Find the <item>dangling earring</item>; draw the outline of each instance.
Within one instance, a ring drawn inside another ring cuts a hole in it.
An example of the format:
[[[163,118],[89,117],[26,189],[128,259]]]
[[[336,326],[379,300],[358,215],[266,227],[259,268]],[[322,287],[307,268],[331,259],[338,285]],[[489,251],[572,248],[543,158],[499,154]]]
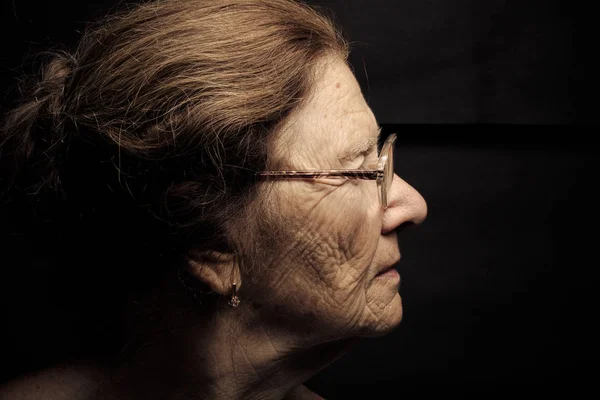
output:
[[[240,302],[240,300],[238,296],[237,295],[237,290],[236,283],[233,283],[232,294],[228,304],[231,308],[235,308],[239,306]]]

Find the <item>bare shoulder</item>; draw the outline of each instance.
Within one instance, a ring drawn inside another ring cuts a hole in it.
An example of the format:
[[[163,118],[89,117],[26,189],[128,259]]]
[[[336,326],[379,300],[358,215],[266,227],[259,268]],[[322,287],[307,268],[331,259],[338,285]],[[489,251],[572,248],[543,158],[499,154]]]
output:
[[[56,366],[23,376],[8,382],[0,386],[0,400],[34,400],[38,399],[57,400],[68,399],[73,400],[90,398],[95,391],[100,376],[99,371],[83,366]]]
[[[326,400],[326,399],[317,394],[308,388],[304,385],[300,385],[295,388],[287,394],[284,400]]]

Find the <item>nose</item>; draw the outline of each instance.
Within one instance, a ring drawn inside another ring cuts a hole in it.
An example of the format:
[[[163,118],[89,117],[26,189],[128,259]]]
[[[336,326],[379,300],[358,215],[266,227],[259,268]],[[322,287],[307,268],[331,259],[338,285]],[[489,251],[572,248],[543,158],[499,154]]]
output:
[[[416,224],[420,224],[425,220],[427,213],[427,203],[420,193],[394,173],[393,181],[388,196],[388,206],[383,215],[383,220],[382,233],[385,234],[393,231],[401,225],[407,222]]]

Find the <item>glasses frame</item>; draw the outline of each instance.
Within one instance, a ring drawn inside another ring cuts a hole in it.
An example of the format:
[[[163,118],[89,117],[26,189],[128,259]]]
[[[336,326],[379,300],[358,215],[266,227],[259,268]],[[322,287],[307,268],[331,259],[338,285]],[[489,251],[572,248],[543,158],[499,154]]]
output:
[[[370,180],[376,180],[377,184],[380,203],[383,208],[387,209],[387,192],[393,178],[393,157],[394,143],[397,137],[396,133],[391,133],[383,145],[380,152],[377,169],[344,169],[322,170],[295,170],[265,171],[255,173],[263,179],[297,179],[312,180],[331,177],[336,178]],[[390,182],[386,182],[386,168],[391,168],[392,173]]]

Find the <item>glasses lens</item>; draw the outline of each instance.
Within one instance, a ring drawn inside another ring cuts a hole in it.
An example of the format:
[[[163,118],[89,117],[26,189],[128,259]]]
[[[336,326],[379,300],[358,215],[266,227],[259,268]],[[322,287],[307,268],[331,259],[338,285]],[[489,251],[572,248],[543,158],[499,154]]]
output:
[[[392,185],[394,172],[394,145],[390,146],[388,158],[386,165],[385,177],[386,181],[386,189],[389,194]]]
[[[393,180],[394,171],[393,158],[394,147],[392,144],[387,150],[387,159],[385,165],[384,163],[384,167],[383,190],[385,191],[383,195],[383,207],[386,208],[387,206],[387,202],[389,194]]]
[[[379,188],[380,202],[383,208],[387,208],[388,202],[388,196],[392,185],[394,174],[394,162],[393,158],[395,146],[396,134],[391,134],[386,140],[381,151],[379,165],[379,171],[383,171],[383,174],[378,176],[377,183]]]

